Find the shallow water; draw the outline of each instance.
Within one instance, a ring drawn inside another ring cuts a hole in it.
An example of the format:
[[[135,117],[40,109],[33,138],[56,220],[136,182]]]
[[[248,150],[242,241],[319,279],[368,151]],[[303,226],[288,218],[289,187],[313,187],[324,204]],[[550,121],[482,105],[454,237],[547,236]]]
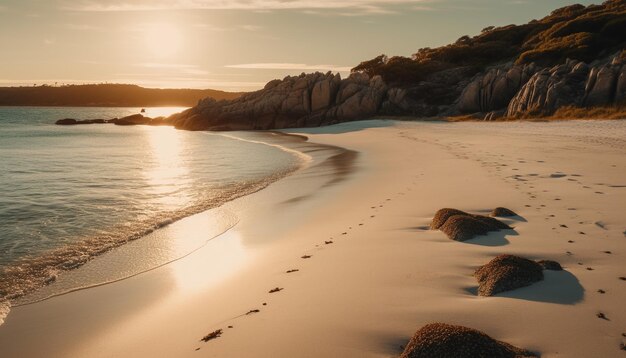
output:
[[[52,123],[59,118],[112,118],[138,113],[139,108],[64,108],[4,107],[0,110],[0,297],[15,298],[54,281],[59,273],[82,265],[101,253],[151,233],[156,229],[182,218],[220,205],[225,202],[260,189],[302,165],[303,157],[281,145],[281,139],[276,134],[243,132],[228,134],[181,131],[168,127],[97,125],[57,126]],[[237,219],[223,213],[209,231],[216,235],[232,226]],[[195,242],[171,252],[164,253],[151,264],[156,265],[200,244]],[[183,108],[148,108],[145,115],[153,117],[178,112]]]

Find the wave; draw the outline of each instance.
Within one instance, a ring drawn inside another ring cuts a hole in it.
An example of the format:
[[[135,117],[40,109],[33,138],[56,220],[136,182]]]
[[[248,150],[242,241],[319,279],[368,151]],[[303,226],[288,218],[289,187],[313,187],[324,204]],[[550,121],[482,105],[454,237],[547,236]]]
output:
[[[95,258],[125,244],[139,239],[157,230],[186,217],[219,207],[225,203],[256,192],[265,188],[272,183],[306,167],[312,158],[303,153],[278,144],[246,139],[227,134],[220,134],[228,138],[271,146],[291,154],[298,158],[297,165],[274,173],[261,179],[247,181],[221,188],[210,193],[183,209],[163,212],[148,218],[109,228],[105,234],[74,240],[62,247],[34,256],[27,256],[0,269],[0,325],[11,307],[11,302],[20,299],[20,304],[29,303],[77,290],[117,281],[121,279],[84,286],[76,286],[54,294],[24,301],[25,297],[43,287],[51,285],[65,272],[79,268]],[[183,255],[171,259],[166,262],[121,278],[124,279],[159,267],[188,255],[206,244],[209,239]],[[224,229],[230,229],[234,223]]]

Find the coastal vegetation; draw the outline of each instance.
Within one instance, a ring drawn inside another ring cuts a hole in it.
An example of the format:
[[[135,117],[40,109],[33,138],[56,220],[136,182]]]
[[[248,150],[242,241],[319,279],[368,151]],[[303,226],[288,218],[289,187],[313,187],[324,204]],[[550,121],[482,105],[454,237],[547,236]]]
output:
[[[70,85],[54,86],[48,85],[13,87],[0,87],[0,105],[5,106],[81,106],[140,107],[163,106],[193,106],[201,99],[209,97],[219,100],[224,99],[233,99],[239,97],[240,93],[227,92],[209,89],[166,89],[146,88],[135,85],[125,84],[85,84],[83,85]]]

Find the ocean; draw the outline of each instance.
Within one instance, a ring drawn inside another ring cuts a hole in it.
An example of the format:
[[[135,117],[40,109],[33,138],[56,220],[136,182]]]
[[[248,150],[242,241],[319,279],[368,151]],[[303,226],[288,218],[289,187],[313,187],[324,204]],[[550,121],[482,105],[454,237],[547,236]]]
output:
[[[58,126],[53,123],[62,118],[90,119],[119,117],[139,113],[140,108],[80,108],[0,107],[0,301],[14,301],[54,282],[60,273],[79,267],[107,251],[143,237],[157,229],[185,217],[213,208],[236,198],[256,191],[300,168],[306,160],[305,156],[283,145],[283,136],[275,133],[244,132],[218,133],[181,131],[170,127],[120,126],[105,124]],[[191,242],[182,250],[160,253],[154,260],[134,270],[145,270],[181,256],[202,243]],[[146,108],[146,116],[154,117],[179,112],[185,108]],[[214,230],[216,235],[232,226],[237,218],[223,217]]]

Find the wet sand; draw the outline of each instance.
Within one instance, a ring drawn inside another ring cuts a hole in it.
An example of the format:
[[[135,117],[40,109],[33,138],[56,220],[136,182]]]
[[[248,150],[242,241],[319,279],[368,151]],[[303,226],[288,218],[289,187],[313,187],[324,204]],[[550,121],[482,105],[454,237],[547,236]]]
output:
[[[0,330],[1,351],[9,357],[187,357],[321,357],[397,357],[416,329],[433,321],[474,327],[500,340],[540,353],[543,357],[620,356],[625,324],[626,274],[623,257],[626,253],[626,155],[626,125],[621,122],[588,121],[544,123],[460,123],[367,121],[293,132],[308,136],[310,141],[351,150],[282,180],[261,191],[227,204],[220,209],[238,214],[238,224],[189,256],[157,269],[116,283],[74,292],[30,305],[13,308]],[[566,270],[546,273],[543,282],[490,297],[477,297],[473,271],[499,254],[516,254],[535,260],[557,260]],[[432,217],[439,208],[450,207],[484,215],[499,205],[515,210],[521,217],[502,220],[515,229],[496,232],[464,242],[451,241],[441,232],[428,229]],[[204,230],[207,212],[165,227],[171,235],[181,237]]]

